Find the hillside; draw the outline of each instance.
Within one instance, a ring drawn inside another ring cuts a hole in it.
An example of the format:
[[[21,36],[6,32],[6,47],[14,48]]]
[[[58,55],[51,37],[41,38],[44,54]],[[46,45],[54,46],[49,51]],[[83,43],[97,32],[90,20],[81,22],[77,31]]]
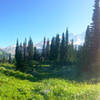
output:
[[[86,82],[79,83],[76,81],[70,81],[65,79],[55,78],[47,78],[47,77],[43,79],[38,76],[33,76],[29,74],[27,74],[17,71],[15,71],[15,66],[13,65],[5,64],[1,64],[0,67],[0,100],[98,100],[98,93],[100,90],[100,84],[89,84]],[[46,75],[49,73],[47,72],[48,73],[43,73]],[[41,75],[43,74],[41,69]]]

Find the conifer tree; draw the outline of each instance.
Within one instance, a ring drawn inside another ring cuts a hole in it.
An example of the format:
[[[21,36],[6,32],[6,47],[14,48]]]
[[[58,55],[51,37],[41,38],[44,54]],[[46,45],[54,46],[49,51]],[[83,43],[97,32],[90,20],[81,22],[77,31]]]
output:
[[[54,61],[55,57],[55,37],[53,37],[51,41],[50,50],[50,60]]]
[[[90,67],[90,61],[91,57],[90,59],[91,55],[91,52],[90,54],[91,50],[91,33],[90,28],[88,25],[87,27],[85,39],[85,42],[82,48],[78,50],[80,51],[77,52],[80,52],[79,56],[78,60],[79,58],[80,70],[80,71],[84,72],[82,71],[89,72],[91,68]]]
[[[93,19],[92,17],[93,23],[91,25],[91,29],[90,27],[91,31],[89,37],[91,38],[87,39],[86,38],[85,45],[87,44],[87,41],[90,41],[90,45],[86,47],[88,48],[90,46],[89,54],[89,58],[90,58],[88,62],[86,62],[90,64],[87,65],[87,69],[89,65],[89,68],[90,72],[96,74],[96,72],[100,71],[100,13],[99,0],[95,0],[95,4],[94,8]]]
[[[31,61],[33,60],[34,51],[32,50],[34,49],[33,46],[33,42],[31,38],[31,36],[28,42],[27,53],[28,51],[28,60]]]
[[[65,60],[67,64],[68,56],[68,49],[69,43],[68,45],[69,41],[68,30],[69,29],[66,29],[66,33],[65,40]]]
[[[91,43],[92,41],[91,48],[91,66],[90,64],[92,72],[95,73],[97,72],[95,71],[100,71],[100,60],[99,62],[100,58],[100,13],[99,0],[95,0],[95,7],[94,5],[95,9],[94,7],[93,20],[92,18],[93,21],[92,26],[93,24],[92,29],[92,34]]]
[[[19,66],[20,61],[18,60],[20,60],[19,51],[20,53],[19,48],[19,44],[18,40],[17,40],[15,53],[16,65],[16,69],[19,69],[20,65]]]
[[[56,35],[55,46],[55,59],[58,63],[60,60],[60,39],[59,34]]]
[[[46,48],[46,60],[49,60],[50,54],[50,43],[48,38]]]
[[[23,44],[23,48],[24,56],[24,62],[28,61],[27,60],[28,53],[27,52],[27,39],[25,37],[25,40]]]
[[[65,36],[63,32],[62,37],[60,48],[60,62],[65,63],[65,59],[66,47],[65,40]]]
[[[36,47],[34,47],[34,60],[38,61],[39,63],[40,59],[40,55]]]
[[[19,69],[20,71],[24,71],[24,55],[22,43],[20,43],[19,50]]]
[[[45,60],[46,54],[46,38],[44,36],[44,39],[42,51],[42,62],[46,61]]]
[[[8,62],[11,63],[12,63],[12,59],[11,54],[10,52]]]

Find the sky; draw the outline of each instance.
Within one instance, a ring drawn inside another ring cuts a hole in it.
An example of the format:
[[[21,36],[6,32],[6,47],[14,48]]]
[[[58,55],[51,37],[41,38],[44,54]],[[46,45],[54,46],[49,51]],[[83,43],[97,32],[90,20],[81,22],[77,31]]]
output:
[[[31,36],[33,40],[34,43],[44,40],[43,39],[45,35],[46,38],[50,38],[58,33],[60,34],[66,31],[67,26],[69,30],[69,33],[80,34],[84,32],[85,32],[87,25],[88,25],[92,22],[91,21],[93,10],[94,0],[0,0],[0,47],[6,47],[11,45],[16,44],[16,40],[17,38],[22,42],[24,41],[25,37],[28,38]]]

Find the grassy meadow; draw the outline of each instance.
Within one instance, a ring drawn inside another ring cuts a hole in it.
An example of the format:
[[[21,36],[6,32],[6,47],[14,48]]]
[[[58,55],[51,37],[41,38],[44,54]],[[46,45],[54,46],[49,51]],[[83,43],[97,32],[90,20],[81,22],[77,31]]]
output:
[[[68,80],[63,78],[58,77],[45,77],[43,80],[43,78],[38,75],[33,76],[33,75],[23,73],[15,70],[15,66],[10,64],[0,64],[0,100],[99,100],[100,84],[98,83],[96,84],[84,82],[80,82],[72,80]],[[41,72],[41,76],[43,75],[44,78],[44,76],[48,76],[49,72],[42,73],[42,70],[40,70],[39,73]],[[57,74],[58,72],[62,70],[58,70]],[[44,65],[40,66],[41,67],[43,67],[43,66]],[[45,65],[44,68],[46,68],[46,66]]]

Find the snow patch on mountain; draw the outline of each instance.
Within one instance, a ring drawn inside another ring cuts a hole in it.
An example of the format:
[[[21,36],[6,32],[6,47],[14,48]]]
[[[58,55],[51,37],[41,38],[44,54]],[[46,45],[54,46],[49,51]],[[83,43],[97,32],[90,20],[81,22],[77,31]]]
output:
[[[15,51],[16,45],[11,45],[13,46],[9,46],[5,48],[2,48],[2,50],[10,54],[15,55]]]

